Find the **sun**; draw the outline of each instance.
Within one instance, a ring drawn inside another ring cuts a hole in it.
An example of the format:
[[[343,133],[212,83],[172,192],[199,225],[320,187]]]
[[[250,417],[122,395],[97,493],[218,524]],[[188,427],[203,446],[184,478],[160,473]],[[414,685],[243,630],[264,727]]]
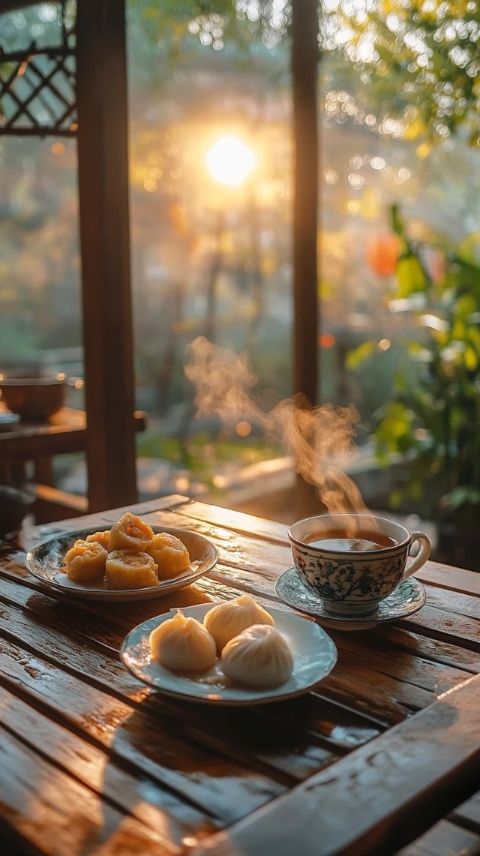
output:
[[[220,183],[232,187],[238,187],[243,183],[256,164],[256,159],[254,154],[251,150],[240,138],[230,135],[225,135],[218,139],[207,152],[205,159],[207,167],[211,175]]]

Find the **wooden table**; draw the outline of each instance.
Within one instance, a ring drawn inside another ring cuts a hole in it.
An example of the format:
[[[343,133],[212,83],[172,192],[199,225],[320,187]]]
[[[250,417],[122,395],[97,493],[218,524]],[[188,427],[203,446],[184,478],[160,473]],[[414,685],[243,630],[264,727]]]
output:
[[[154,694],[125,671],[117,654],[125,633],[138,622],[175,606],[228,599],[245,590],[254,593],[264,605],[275,605],[274,578],[292,563],[284,526],[176,496],[136,506],[150,523],[186,527],[205,534],[219,547],[220,561],[210,576],[168,598],[123,606],[83,604],[44,593],[25,569],[23,551],[5,545],[0,557],[0,838],[3,853],[90,854],[210,854],[214,856],[321,856],[325,854],[401,853],[405,856],[480,853],[480,841],[480,725],[480,576],[430,562],[420,574],[428,589],[427,606],[406,620],[361,633],[332,633],[339,651],[338,665],[317,690],[301,698],[262,707],[234,709],[183,703]],[[105,527],[120,515],[112,511],[42,527],[29,535],[35,539],[80,526]]]
[[[78,513],[87,509],[87,502],[82,498],[60,491],[43,490],[43,486],[52,486],[54,482],[52,460],[57,455],[86,451],[87,431],[86,415],[85,411],[64,406],[46,422],[41,423],[21,422],[11,430],[0,432],[0,483],[10,484],[17,481],[18,471],[23,474],[23,466],[28,460],[34,463],[34,479],[41,486],[38,492],[40,499],[52,506],[56,503],[60,506],[71,507],[76,508]],[[145,413],[136,410],[134,416],[136,432],[144,430],[146,424]],[[5,412],[5,406],[0,401],[0,411]]]

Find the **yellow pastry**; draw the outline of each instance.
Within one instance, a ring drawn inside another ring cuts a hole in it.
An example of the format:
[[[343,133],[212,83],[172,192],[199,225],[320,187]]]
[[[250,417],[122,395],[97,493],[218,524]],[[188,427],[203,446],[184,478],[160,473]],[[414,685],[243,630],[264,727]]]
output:
[[[168,533],[160,533],[154,535],[151,543],[147,549],[147,551],[153,558],[158,567],[158,575],[159,579],[166,579],[177,576],[189,568],[190,564],[190,557],[187,549],[180,539]]]
[[[97,579],[104,576],[107,551],[100,543],[93,541],[89,542],[85,540],[78,539],[65,555],[65,571],[70,578],[76,582],[84,582]]]
[[[105,567],[107,580],[112,587],[117,588],[132,589],[155,585],[158,581],[157,574],[157,566],[152,557],[146,553],[130,550],[116,550],[108,554]]]
[[[88,542],[97,542],[103,546],[107,551],[109,550],[110,530],[106,530],[93,533],[87,536],[85,540]]]
[[[125,512],[122,516],[119,521],[112,526],[110,534],[109,550],[130,550],[145,551],[150,544],[154,534],[152,528],[139,517],[129,512]]]

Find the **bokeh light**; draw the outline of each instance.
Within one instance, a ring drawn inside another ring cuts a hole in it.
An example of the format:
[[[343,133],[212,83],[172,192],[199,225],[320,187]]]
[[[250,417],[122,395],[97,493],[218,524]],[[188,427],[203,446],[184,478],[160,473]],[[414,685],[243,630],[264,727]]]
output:
[[[218,139],[208,151],[205,158],[207,167],[210,173],[219,183],[232,187],[237,187],[241,185],[253,169],[256,163],[255,155],[251,150],[240,138],[230,135],[226,135]]]

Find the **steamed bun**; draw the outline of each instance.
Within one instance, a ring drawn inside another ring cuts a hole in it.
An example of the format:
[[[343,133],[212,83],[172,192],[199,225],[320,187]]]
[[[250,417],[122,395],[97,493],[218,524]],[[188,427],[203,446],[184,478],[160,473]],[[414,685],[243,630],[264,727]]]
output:
[[[292,672],[294,663],[292,653],[286,640],[274,627],[267,625],[253,625],[229,641],[222,651],[221,663],[224,674],[232,680],[249,687],[256,689],[264,689],[276,687],[288,680]]]
[[[219,604],[208,611],[204,618],[204,625],[216,642],[218,651],[221,652],[228,641],[252,625],[273,625],[274,621],[271,615],[249,595],[245,594],[225,603]]]
[[[216,660],[216,651],[215,642],[203,625],[192,617],[186,617],[180,609],[174,617],[163,622],[150,633],[149,641],[152,658],[157,660],[166,668],[170,670],[189,671],[205,671],[211,668]]]

